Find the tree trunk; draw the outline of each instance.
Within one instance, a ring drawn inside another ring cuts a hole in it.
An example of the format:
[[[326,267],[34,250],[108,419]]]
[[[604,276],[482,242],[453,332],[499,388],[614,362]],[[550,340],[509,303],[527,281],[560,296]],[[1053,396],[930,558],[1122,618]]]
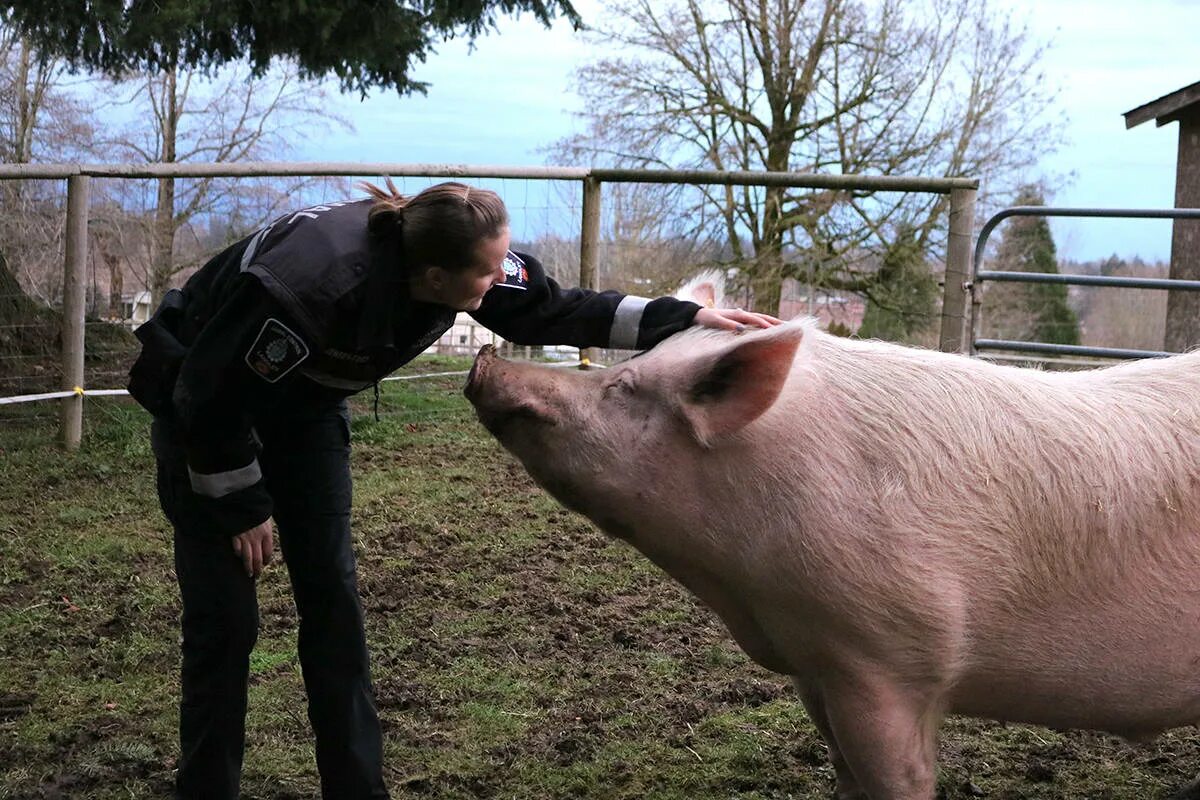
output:
[[[1200,111],[1194,110],[1180,120],[1175,201],[1176,208],[1200,208]],[[1183,352],[1200,344],[1200,293],[1189,291],[1170,291],[1168,297],[1165,340],[1164,345],[1167,351]],[[1200,220],[1176,219],[1173,226],[1171,263],[1169,277],[1173,279],[1200,280]]]
[[[751,282],[753,297],[753,310],[773,315],[779,315],[782,293],[783,271],[782,187],[766,187],[762,216],[762,233],[759,241],[755,243],[755,253],[754,272]]]
[[[782,294],[782,281],[780,265],[772,266],[764,263],[768,259],[759,259],[755,266],[755,274],[751,281],[752,297],[752,310],[776,316],[779,312]]]
[[[38,105],[34,102],[38,92],[31,93],[28,85],[31,66],[30,49],[26,40],[22,38],[19,44],[20,49],[14,83],[17,94],[15,127],[13,133],[11,158],[13,163],[28,163],[31,159],[31,146]],[[39,305],[26,294],[9,265],[6,253],[0,251],[0,320],[12,321]],[[19,213],[23,203],[23,182],[19,180],[0,181],[0,195],[9,214]]]
[[[29,159],[30,126],[32,108],[28,89],[29,59],[29,54],[22,38],[20,53],[17,64],[17,73],[15,77],[15,87],[17,92],[16,115],[13,146],[14,150],[13,156],[16,163],[27,163]]]
[[[107,237],[99,237],[97,243],[109,275],[109,283],[107,315],[110,319],[119,320],[124,318],[123,311],[123,275],[120,258],[111,248],[111,244]]]
[[[175,232],[175,178],[159,178],[153,232],[150,290],[152,304],[157,303],[168,289],[173,272],[173,244]],[[162,163],[175,163],[178,116],[176,85],[177,71],[172,68],[166,74],[166,84],[164,94],[162,128]]]

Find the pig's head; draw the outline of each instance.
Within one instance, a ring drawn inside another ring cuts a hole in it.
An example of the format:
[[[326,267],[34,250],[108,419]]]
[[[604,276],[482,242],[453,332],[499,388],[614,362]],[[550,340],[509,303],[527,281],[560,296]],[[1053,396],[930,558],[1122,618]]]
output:
[[[589,516],[611,532],[628,538],[630,522],[617,510],[635,503],[688,495],[686,480],[689,468],[703,461],[712,461],[713,451],[744,436],[777,399],[790,372],[798,348],[811,329],[794,323],[770,329],[735,334],[694,328],[672,337],[651,351],[608,369],[585,372],[505,361],[488,345],[478,353],[465,390],[484,426],[521,461],[534,478],[564,504]]]

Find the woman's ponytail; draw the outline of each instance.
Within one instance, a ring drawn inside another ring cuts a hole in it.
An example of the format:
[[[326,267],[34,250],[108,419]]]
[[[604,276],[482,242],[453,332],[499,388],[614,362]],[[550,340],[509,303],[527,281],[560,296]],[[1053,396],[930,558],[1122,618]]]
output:
[[[476,251],[481,241],[498,236],[508,226],[509,218],[503,201],[494,191],[471,187],[462,183],[451,181],[430,186],[411,197],[402,196],[388,177],[385,190],[364,181],[358,184],[375,200],[368,214],[368,230],[373,235],[399,236],[403,247],[405,264],[410,270],[436,265],[452,272],[462,271],[475,266]]]
[[[358,182],[359,187],[365,190],[375,201],[368,214],[368,229],[371,234],[398,234],[402,225],[403,212],[408,203],[408,199],[398,191],[390,177],[386,177],[386,191],[367,181]]]

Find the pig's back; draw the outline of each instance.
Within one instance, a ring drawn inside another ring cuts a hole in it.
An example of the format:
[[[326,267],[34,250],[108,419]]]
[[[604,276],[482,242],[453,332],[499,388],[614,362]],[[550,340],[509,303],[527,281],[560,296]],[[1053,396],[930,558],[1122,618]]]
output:
[[[848,488],[863,494],[877,524],[940,530],[947,552],[963,552],[973,564],[999,557],[1025,574],[1052,569],[1057,582],[1079,578],[1093,584],[1096,568],[1116,578],[1151,557],[1165,568],[1200,566],[1200,353],[1082,373],[1049,373],[996,366],[975,360],[872,343],[833,343],[828,353],[812,353],[810,364],[798,363],[779,411],[808,428],[794,441],[791,457],[803,459],[818,474],[824,459],[859,477]]]

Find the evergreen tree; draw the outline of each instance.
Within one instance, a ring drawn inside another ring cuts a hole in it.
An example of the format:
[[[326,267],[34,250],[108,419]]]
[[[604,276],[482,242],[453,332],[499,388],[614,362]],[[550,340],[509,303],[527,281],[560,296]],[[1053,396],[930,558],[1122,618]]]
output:
[[[396,0],[350,0],[346,3],[299,0],[11,0],[0,0],[0,18],[29,38],[38,50],[66,59],[73,67],[116,75],[137,70],[208,69],[245,58],[261,76],[276,58],[294,59],[304,79],[335,75],[344,89],[365,93],[370,88],[395,88],[399,93],[424,92],[427,85],[409,78],[410,69],[424,60],[437,42],[463,35],[473,38],[496,24],[499,15],[531,12],[546,26],[560,13],[578,28],[582,21],[568,0],[431,0],[413,4]]]
[[[1079,318],[1068,304],[1068,286],[1061,284],[996,283],[988,286],[983,305],[984,320],[989,335],[1004,339],[1074,345],[1080,344]],[[1006,222],[994,263],[997,270],[1058,274],[1056,249],[1047,220],[1043,217],[1014,217]],[[1018,195],[1017,205],[1045,205],[1042,193],[1037,186],[1025,186]]]
[[[905,342],[930,325],[934,317],[938,291],[937,283],[925,261],[924,251],[918,242],[916,229],[909,228],[900,232],[895,241],[884,253],[875,283],[867,293],[867,306],[858,335],[864,338],[876,338],[890,341]]]

